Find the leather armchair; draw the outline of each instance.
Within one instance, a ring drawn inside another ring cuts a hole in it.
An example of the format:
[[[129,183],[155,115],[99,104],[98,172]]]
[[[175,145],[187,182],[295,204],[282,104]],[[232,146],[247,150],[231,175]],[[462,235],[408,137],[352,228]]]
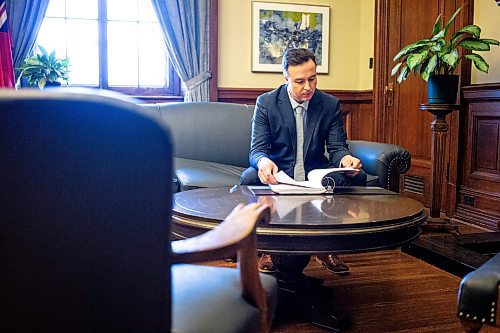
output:
[[[137,106],[116,96],[96,95],[96,90],[72,92],[68,89],[45,92],[0,90],[0,184],[0,297],[3,309],[0,313],[0,332],[83,332],[237,332],[269,331],[277,299],[276,279],[258,273],[255,225],[257,221],[269,219],[269,211],[255,205],[237,209],[218,228],[192,239],[171,242],[172,152],[169,130],[153,119],[140,113]],[[239,268],[201,266],[192,263],[225,258],[238,252]]]
[[[498,318],[499,290],[500,280],[500,254],[496,254],[493,258],[489,260],[474,271],[466,275],[461,282],[458,296],[457,313],[465,332],[470,333],[479,332],[483,325],[487,325],[500,327],[500,322]]]
[[[392,191],[399,192],[399,183],[400,175],[406,173],[409,169],[411,165],[411,155],[405,148],[396,145],[384,143],[354,140],[350,140],[348,143],[350,151],[361,160],[363,166],[363,170],[368,174],[368,186],[378,186]]]

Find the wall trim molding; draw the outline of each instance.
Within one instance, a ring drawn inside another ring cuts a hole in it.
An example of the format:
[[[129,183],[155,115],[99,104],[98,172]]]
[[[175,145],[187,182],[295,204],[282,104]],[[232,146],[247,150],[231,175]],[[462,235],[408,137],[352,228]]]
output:
[[[218,102],[228,102],[254,105],[258,96],[274,89],[274,88],[224,88],[218,87]],[[373,97],[373,90],[321,90],[325,93],[336,96],[341,102],[360,103],[372,103]]]
[[[496,83],[478,84],[466,86],[462,88],[463,94],[463,98],[468,101],[469,100],[500,100],[500,82]]]

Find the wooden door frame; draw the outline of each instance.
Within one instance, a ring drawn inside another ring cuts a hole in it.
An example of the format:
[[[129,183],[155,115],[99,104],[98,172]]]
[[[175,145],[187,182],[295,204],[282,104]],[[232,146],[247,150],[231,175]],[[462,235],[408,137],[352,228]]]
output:
[[[218,0],[210,0],[210,20],[209,43],[209,69],[211,73],[211,78],[209,82],[209,97],[211,102],[215,102],[218,101],[218,35]]]
[[[373,95],[374,117],[373,132],[375,141],[382,142],[386,142],[386,130],[387,116],[385,111],[386,107],[386,93],[385,91],[388,80],[386,63],[388,65],[389,53],[388,55],[389,36],[388,32],[389,18],[389,0],[376,0],[375,9],[374,62]]]

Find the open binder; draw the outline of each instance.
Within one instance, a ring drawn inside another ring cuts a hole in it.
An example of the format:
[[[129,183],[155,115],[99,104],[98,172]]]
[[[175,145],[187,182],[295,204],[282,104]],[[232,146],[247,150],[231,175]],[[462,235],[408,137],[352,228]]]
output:
[[[290,177],[283,171],[279,171],[275,176],[275,177],[279,184],[273,185],[269,185],[272,191],[279,194],[320,194],[328,192],[333,192],[335,188],[335,183],[334,179],[331,175],[334,173],[355,173],[359,170],[352,168],[329,168],[327,169],[317,169],[313,170],[308,173],[308,181],[296,181]]]

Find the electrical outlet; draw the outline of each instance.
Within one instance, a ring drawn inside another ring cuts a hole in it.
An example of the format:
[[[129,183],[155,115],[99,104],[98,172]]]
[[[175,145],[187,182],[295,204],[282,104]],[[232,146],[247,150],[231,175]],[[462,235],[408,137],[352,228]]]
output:
[[[467,205],[474,206],[475,201],[475,197],[468,195],[464,195],[463,198],[463,203]]]

